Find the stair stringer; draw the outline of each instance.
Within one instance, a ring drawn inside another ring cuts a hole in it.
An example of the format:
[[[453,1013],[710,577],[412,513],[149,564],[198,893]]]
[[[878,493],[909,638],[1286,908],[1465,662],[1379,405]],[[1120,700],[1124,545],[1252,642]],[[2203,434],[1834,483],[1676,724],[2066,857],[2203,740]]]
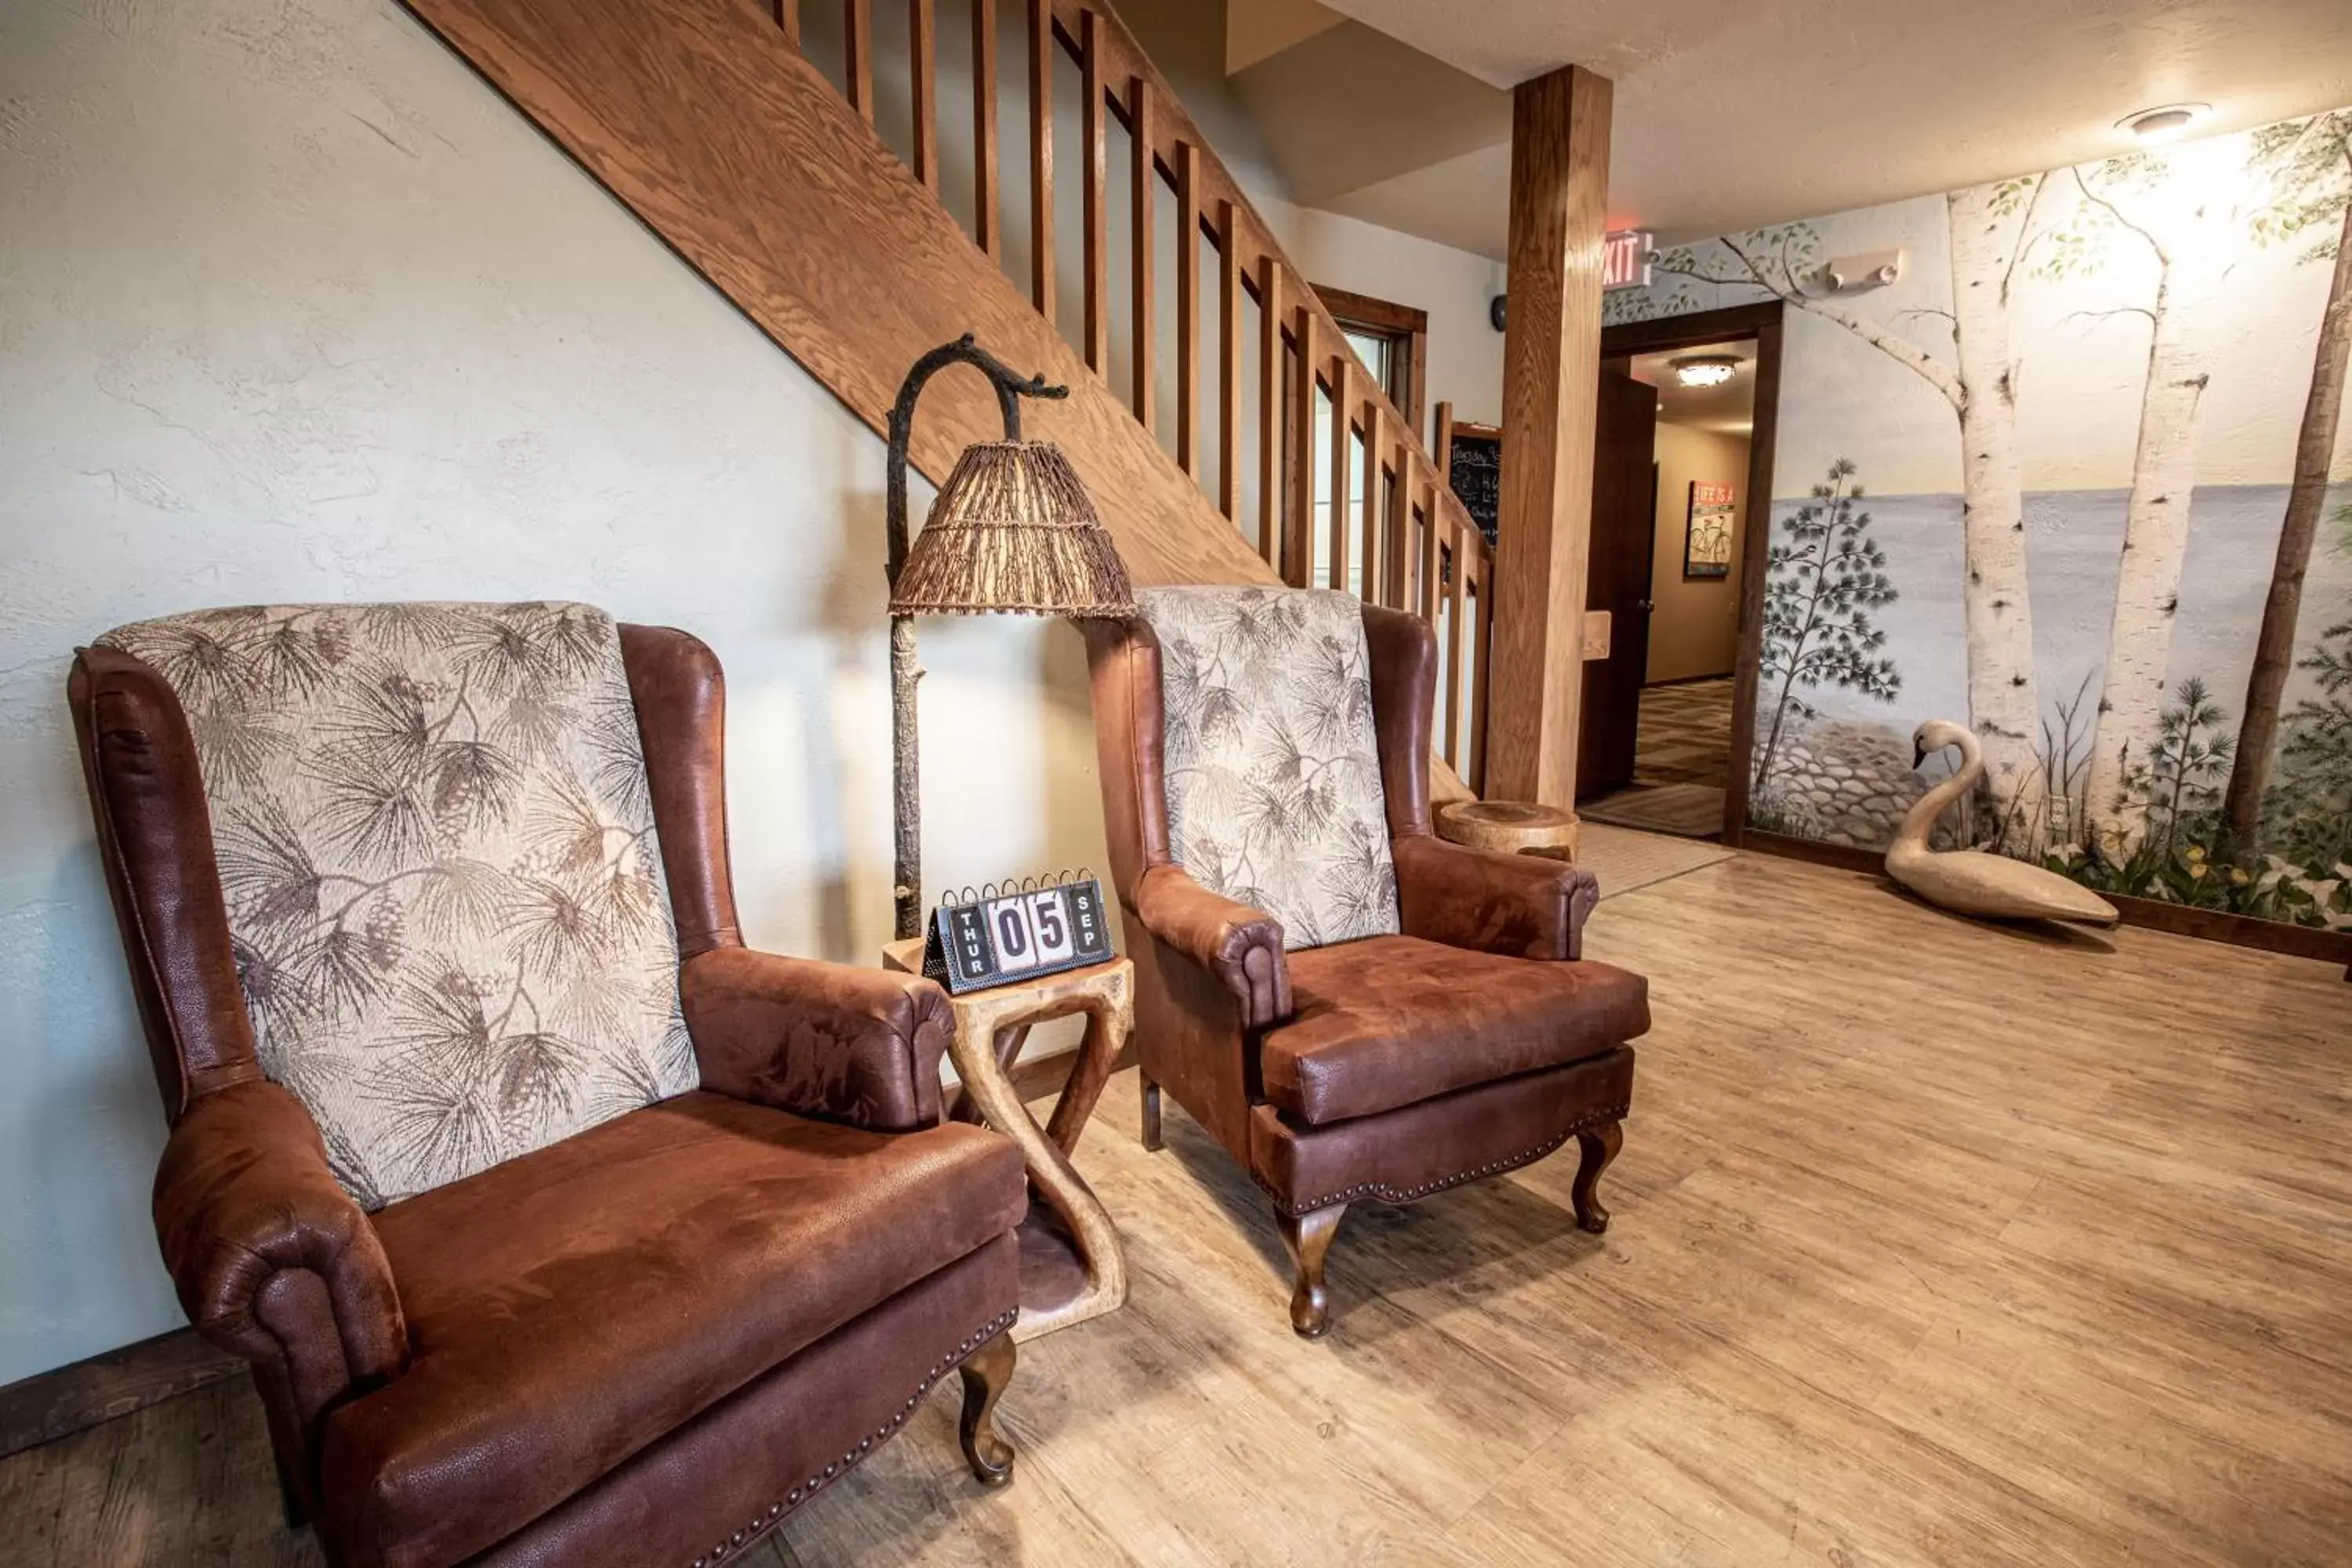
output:
[[[1279,582],[1277,576],[1118,399],[767,16],[744,0],[406,0],[413,12],[860,419],[882,435],[902,376],[919,355],[969,331],[1006,363],[1069,386],[1068,401],[1024,405],[1024,435],[1057,442],[1069,454],[1138,584]],[[1002,437],[994,395],[977,375],[953,374],[937,379],[923,402],[909,450],[915,468],[937,482],[971,442]]]

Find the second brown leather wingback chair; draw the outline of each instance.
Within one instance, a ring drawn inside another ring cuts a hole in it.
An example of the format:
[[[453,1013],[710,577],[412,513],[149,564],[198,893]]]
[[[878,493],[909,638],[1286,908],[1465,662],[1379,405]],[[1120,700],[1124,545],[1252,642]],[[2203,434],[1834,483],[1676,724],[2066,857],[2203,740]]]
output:
[[[489,1564],[722,1564],[898,1432],[932,1383],[961,1368],[965,1454],[984,1482],[1007,1479],[1012,1459],[989,1415],[1012,1370],[1024,1167],[1013,1142],[941,1118],[939,1065],[952,1024],[944,994],[929,980],[749,951],[739,932],[727,851],[720,667],[695,638],[568,605],[299,606],[201,613],[128,626],[79,655],[69,686],[103,860],[171,1128],[153,1206],[163,1258],[199,1332],[252,1363],[291,1514],[314,1520],[331,1562],[373,1568]]]
[[[1528,1163],[1575,1139],[1582,1160],[1572,1191],[1579,1222],[1596,1233],[1608,1223],[1595,1184],[1617,1150],[1634,1075],[1631,1041],[1649,1026],[1642,978],[1580,957],[1581,928],[1599,894],[1588,872],[1548,859],[1475,852],[1433,837],[1428,784],[1435,646],[1425,622],[1338,594],[1257,588],[1177,588],[1141,593],[1138,620],[1087,625],[1107,834],[1129,956],[1134,960],[1146,1143],[1156,1148],[1162,1087],[1238,1160],[1272,1200],[1297,1268],[1292,1324],[1307,1338],[1327,1329],[1324,1256],[1350,1202],[1405,1202]]]

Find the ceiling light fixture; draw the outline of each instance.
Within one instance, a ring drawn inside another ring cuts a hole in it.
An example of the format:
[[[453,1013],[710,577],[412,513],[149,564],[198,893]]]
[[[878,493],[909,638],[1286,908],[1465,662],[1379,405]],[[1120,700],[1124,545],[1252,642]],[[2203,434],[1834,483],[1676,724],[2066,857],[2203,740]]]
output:
[[[1700,355],[1675,359],[1671,364],[1679,384],[1685,388],[1703,388],[1719,385],[1730,380],[1736,373],[1740,363],[1736,357],[1728,355]]]
[[[2178,136],[2210,110],[2210,105],[2200,102],[2184,102],[2146,109],[2128,115],[2117,122],[2117,128],[2127,132],[2143,142],[2161,142]]]

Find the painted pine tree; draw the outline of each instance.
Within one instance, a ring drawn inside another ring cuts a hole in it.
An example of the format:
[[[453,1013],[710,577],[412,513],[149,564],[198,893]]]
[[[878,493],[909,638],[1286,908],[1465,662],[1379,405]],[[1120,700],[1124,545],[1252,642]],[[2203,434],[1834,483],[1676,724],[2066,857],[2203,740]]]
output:
[[[1873,519],[1859,504],[1864,497],[1851,459],[1838,458],[1804,503],[1780,526],[1783,536],[1769,547],[1759,689],[1774,694],[1768,735],[1753,766],[1753,795],[1764,797],[1789,717],[1811,718],[1815,710],[1799,693],[1832,685],[1890,702],[1900,689],[1900,676],[1891,660],[1880,654],[1886,634],[1873,624],[1869,613],[1895,601],[1898,595],[1886,573],[1886,556],[1869,533]]]
[[[1815,286],[1822,262],[1817,233],[1807,224],[1786,225],[1669,250],[1655,267],[1672,278],[1731,289],[1759,289],[1845,331],[1927,381],[1954,410],[1961,445],[1969,721],[1982,745],[1990,787],[2001,806],[2003,847],[2030,852],[2044,820],[2044,779],[2036,748],[2040,705],[2026,561],[2021,476],[2016,432],[2017,362],[2009,331],[2012,299],[2049,178],[2038,175],[1957,191],[1948,196],[1953,310],[1912,312],[1947,321],[1954,341],[1948,354],[1856,311]]]

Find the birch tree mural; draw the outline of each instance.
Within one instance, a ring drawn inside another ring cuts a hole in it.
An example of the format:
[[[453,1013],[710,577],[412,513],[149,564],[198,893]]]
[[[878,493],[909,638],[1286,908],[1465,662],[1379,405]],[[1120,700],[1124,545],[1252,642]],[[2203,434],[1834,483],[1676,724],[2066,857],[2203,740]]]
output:
[[[2166,161],[2136,154],[2070,173],[2084,205],[2078,232],[2094,237],[2058,250],[2057,273],[2102,240],[2126,237],[2150,252],[2158,267],[2151,301],[2113,313],[2145,315],[2150,334],[2137,438],[2087,786],[2088,848],[2115,864],[2129,861],[2148,825],[2144,795],[2126,786],[2136,766],[2157,743],[2165,711],[2168,673],[2196,478],[2199,412],[2212,373],[2209,322],[2221,289],[2235,215],[2227,197],[2234,183],[2221,177],[2228,147],[2206,142]]]
[[[1655,283],[1603,302],[1608,322],[1672,316],[1764,298],[1789,306],[1774,453],[1780,474],[1759,647],[1749,818],[1758,827],[1856,847],[1882,846],[1921,788],[1906,738],[1922,719],[1963,716],[1980,735],[1992,777],[1960,829],[1979,846],[2036,859],[2106,893],[2352,932],[2352,110],[2339,108],[2276,125],[1686,245],[1655,258]],[[1862,513],[1844,454],[1874,478],[1870,539],[1901,564],[1901,604],[1866,604],[1885,575],[1867,556],[1824,557]],[[1916,256],[1883,294],[1831,275],[1868,277],[1895,249]],[[1802,482],[1833,462],[1829,485],[1808,502]]]
[[[2246,859],[2257,841],[2279,734],[2281,709],[2294,658],[2305,586],[2326,498],[2352,346],[2352,110],[2341,110],[2257,131],[2252,143],[2256,172],[2273,185],[2273,204],[2257,217],[2252,233],[2258,244],[2296,240],[2317,234],[2304,259],[2332,261],[2332,276],[2321,320],[2308,391],[2296,435],[2290,492],[2248,683],[2238,751],[2222,806],[2221,846],[2231,859]]]
[[[2022,482],[2016,441],[2017,365],[2009,328],[2012,295],[2046,175],[1953,192],[1948,199],[1955,310],[1948,319],[1955,346],[1948,357],[1853,311],[1811,286],[1822,263],[1818,237],[1810,225],[1782,226],[1668,251],[1655,265],[1661,272],[1721,287],[1754,286],[1841,328],[1918,375],[1952,407],[1961,441],[1969,721],[1982,745],[2001,847],[2031,853],[2047,830],[2046,789],[2035,744],[2040,715],[2023,527]]]

